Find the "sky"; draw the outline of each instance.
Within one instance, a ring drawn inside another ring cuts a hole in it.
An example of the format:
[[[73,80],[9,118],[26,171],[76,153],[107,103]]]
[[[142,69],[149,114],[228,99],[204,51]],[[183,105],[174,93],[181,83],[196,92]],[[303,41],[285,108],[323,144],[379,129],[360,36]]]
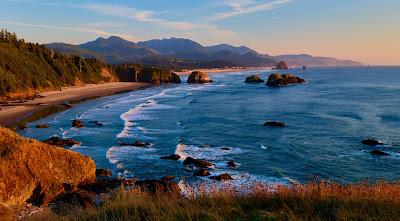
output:
[[[189,38],[206,46],[223,43],[248,46],[262,53],[273,55],[290,54],[310,54],[316,56],[326,56],[359,61],[365,64],[376,65],[400,65],[400,0],[217,0],[113,0],[0,0],[0,27],[16,33],[27,41],[43,43],[60,42],[79,44],[101,37],[116,35],[135,42],[144,40],[176,37]]]

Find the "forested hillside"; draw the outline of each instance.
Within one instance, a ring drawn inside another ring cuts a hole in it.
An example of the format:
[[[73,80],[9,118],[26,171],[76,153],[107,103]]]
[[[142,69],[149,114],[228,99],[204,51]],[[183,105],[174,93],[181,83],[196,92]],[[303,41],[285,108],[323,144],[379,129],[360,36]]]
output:
[[[68,55],[63,55],[38,44],[28,43],[22,39],[18,39],[15,33],[11,33],[5,30],[1,29],[0,36],[0,98],[13,93],[30,94],[43,90],[57,89],[63,86],[70,86],[91,83],[97,83],[113,81],[117,80],[116,74],[103,63],[93,58],[85,59],[78,56]]]

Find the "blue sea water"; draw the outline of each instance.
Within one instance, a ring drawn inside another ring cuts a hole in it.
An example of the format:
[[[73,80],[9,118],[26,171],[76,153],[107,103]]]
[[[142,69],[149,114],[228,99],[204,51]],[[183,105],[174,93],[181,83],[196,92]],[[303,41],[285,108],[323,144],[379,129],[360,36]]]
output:
[[[182,160],[175,162],[160,159],[159,157],[176,153],[184,158],[189,156],[210,161],[216,165],[210,171],[214,176],[228,171],[238,183],[253,181],[286,183],[290,181],[302,183],[314,178],[327,179],[343,183],[384,180],[392,181],[400,179],[400,68],[392,67],[364,67],[360,68],[311,68],[305,71],[297,70],[289,71],[305,79],[308,83],[280,88],[271,88],[261,84],[244,84],[245,77],[254,74],[259,74],[265,80],[272,71],[253,71],[217,74],[209,74],[215,83],[203,85],[165,85],[102,98],[82,103],[73,108],[32,123],[48,123],[51,128],[44,129],[28,128],[22,135],[42,140],[54,135],[75,139],[83,143],[70,149],[94,158],[98,168],[109,168],[122,177],[151,178],[160,178],[166,175],[172,175],[189,183],[208,178],[196,178],[192,176],[194,168],[183,166]],[[132,142],[136,140],[153,143],[150,148],[143,148],[117,145],[119,141]],[[360,144],[364,138],[375,138],[383,141],[386,145],[374,148]],[[263,127],[264,121],[284,121],[289,126],[285,128]],[[72,119],[81,119],[87,127],[78,129],[70,127]],[[373,149],[379,149],[391,154],[390,156],[375,156],[368,153]],[[234,160],[239,166],[235,169],[227,168],[228,160]],[[105,124],[102,128],[95,125],[89,121],[99,121]],[[231,150],[222,150],[226,146]]]

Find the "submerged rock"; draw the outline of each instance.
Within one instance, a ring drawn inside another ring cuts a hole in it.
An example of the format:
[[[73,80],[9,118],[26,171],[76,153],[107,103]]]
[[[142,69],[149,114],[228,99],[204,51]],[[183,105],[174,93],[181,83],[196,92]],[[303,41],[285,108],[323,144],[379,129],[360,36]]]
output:
[[[247,83],[262,83],[265,81],[261,79],[259,75],[253,75],[248,77],[247,77],[245,81]]]
[[[214,81],[210,80],[210,79],[207,73],[198,71],[193,71],[190,75],[187,81],[187,83],[192,84],[198,84],[211,83]]]
[[[236,168],[237,167],[236,163],[232,160],[227,162],[228,167],[232,168]]]
[[[142,147],[148,147],[152,144],[150,143],[138,141],[133,142],[135,143],[119,142],[119,145],[123,146],[127,146]]]
[[[371,139],[366,139],[361,142],[362,144],[372,146],[383,145],[384,143],[380,141]]]
[[[195,165],[196,167],[207,168],[213,166],[213,164],[209,162],[208,161],[195,159],[191,157],[187,157],[184,161],[183,163],[186,165]]]
[[[226,147],[221,147],[221,150],[223,150],[227,151],[232,150],[230,148]]]
[[[220,181],[231,180],[233,179],[229,174],[225,173],[217,176],[213,176],[209,177],[211,179],[217,180]]]
[[[83,122],[80,120],[76,119],[72,121],[72,127],[79,128],[83,128],[84,126]]]
[[[266,84],[266,85],[276,87],[282,86],[286,86],[290,84],[294,84],[303,83],[305,82],[305,80],[292,74],[283,74],[283,75],[275,73],[270,75]]]
[[[38,124],[34,127],[41,129],[42,128],[47,128],[50,126],[47,124]]]
[[[279,70],[288,70],[289,68],[286,62],[282,61],[280,62],[276,65],[276,69]]]
[[[75,189],[81,185],[95,181],[95,173],[96,167],[94,161],[87,157],[83,156],[78,153],[49,145],[32,139],[23,138],[10,130],[0,127],[0,201],[3,206],[11,207],[15,207],[23,205],[27,202],[38,206],[47,204],[61,194]]]
[[[206,169],[201,169],[197,171],[192,175],[197,176],[207,176],[211,175],[209,171]]]
[[[56,146],[61,147],[67,147],[79,144],[79,142],[71,139],[65,139],[54,136],[46,140],[42,141],[43,142],[47,144]]]
[[[175,154],[176,155],[172,155],[166,156],[161,157],[161,159],[171,160],[176,161],[180,159],[180,156]]]
[[[389,156],[390,154],[384,152],[379,150],[373,150],[369,152],[371,153],[370,154],[374,155],[385,156]]]
[[[18,130],[24,130],[28,128],[27,124],[25,123],[21,123],[23,124],[19,124],[17,127]]]
[[[275,121],[271,121],[264,123],[264,126],[275,127],[284,127],[288,126],[283,122]]]

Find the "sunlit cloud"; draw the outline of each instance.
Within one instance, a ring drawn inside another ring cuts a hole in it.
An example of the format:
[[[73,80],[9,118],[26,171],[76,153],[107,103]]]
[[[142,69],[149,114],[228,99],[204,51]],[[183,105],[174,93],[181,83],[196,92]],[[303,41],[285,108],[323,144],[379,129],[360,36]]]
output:
[[[95,28],[83,26],[79,27],[61,26],[46,25],[40,24],[35,24],[19,22],[9,21],[0,21],[1,24],[5,24],[21,26],[37,28],[45,29],[60,30],[65,31],[80,32],[94,34],[100,36],[108,37],[109,36],[118,36],[127,40],[134,41],[138,40],[137,39],[131,35],[121,33],[117,33],[109,32]]]
[[[241,15],[255,13],[257,12],[273,10],[279,6],[286,4],[292,1],[293,0],[277,0],[269,2],[263,3],[258,3],[258,4],[251,0],[247,0],[241,1],[232,0],[230,1],[225,1],[227,5],[231,7],[232,11],[217,14],[216,16],[211,19],[214,20],[219,20]]]
[[[145,22],[159,26],[163,28],[173,29],[187,32],[190,31],[199,31],[201,30],[209,32],[209,33],[226,37],[230,37],[236,35],[232,31],[221,29],[215,25],[211,24],[205,24],[195,23],[183,21],[174,21],[168,20],[161,18],[156,17],[156,13],[158,15],[160,14],[153,11],[141,10],[131,7],[113,4],[92,3],[94,4],[86,4],[80,5],[80,7],[97,13],[103,15],[125,18],[141,22]]]

